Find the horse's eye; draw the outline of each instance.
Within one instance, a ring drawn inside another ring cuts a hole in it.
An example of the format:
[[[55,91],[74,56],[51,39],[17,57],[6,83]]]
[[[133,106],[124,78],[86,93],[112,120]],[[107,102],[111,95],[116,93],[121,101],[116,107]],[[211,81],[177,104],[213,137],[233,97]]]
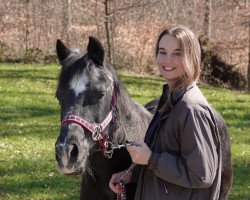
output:
[[[101,91],[97,93],[96,96],[97,99],[101,99],[105,96],[105,92],[103,91]]]

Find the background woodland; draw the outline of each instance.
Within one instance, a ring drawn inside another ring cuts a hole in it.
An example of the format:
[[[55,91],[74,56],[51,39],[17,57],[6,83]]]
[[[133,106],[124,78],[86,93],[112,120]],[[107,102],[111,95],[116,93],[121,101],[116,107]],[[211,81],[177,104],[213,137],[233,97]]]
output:
[[[236,89],[250,89],[250,73],[250,4],[248,0],[59,0],[2,0],[0,6],[0,62],[35,62],[50,63],[56,61],[55,50],[56,39],[60,39],[71,48],[76,48],[84,52],[90,35],[98,38],[103,44],[106,50],[106,59],[118,69],[122,69],[139,73],[156,74],[157,70],[154,63],[154,51],[156,38],[162,29],[171,25],[182,24],[193,30],[200,39],[202,45],[204,70],[201,79],[215,85],[227,85]],[[212,78],[211,74],[216,74]]]

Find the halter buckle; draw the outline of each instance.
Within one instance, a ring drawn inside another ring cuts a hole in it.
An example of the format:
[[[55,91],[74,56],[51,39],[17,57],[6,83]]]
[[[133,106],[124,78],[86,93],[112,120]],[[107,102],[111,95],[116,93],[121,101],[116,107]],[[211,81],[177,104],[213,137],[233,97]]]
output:
[[[94,129],[94,133],[93,131],[92,136],[93,141],[98,141],[100,139],[101,133],[102,130],[100,126],[96,126]]]

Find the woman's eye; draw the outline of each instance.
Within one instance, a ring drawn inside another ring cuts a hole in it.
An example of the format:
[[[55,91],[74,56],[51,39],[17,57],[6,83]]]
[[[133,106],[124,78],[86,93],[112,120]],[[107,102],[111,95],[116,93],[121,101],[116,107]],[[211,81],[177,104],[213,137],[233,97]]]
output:
[[[176,52],[172,54],[175,56],[180,56],[182,54],[180,52]]]
[[[158,54],[163,55],[165,55],[167,53],[163,51],[159,51]]]

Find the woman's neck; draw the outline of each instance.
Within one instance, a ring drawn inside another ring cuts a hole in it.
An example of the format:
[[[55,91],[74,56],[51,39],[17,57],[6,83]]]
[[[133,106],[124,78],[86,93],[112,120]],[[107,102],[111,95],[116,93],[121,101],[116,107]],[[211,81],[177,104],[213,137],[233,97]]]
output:
[[[167,82],[169,89],[169,91],[170,93],[177,88],[176,83],[171,82]]]

